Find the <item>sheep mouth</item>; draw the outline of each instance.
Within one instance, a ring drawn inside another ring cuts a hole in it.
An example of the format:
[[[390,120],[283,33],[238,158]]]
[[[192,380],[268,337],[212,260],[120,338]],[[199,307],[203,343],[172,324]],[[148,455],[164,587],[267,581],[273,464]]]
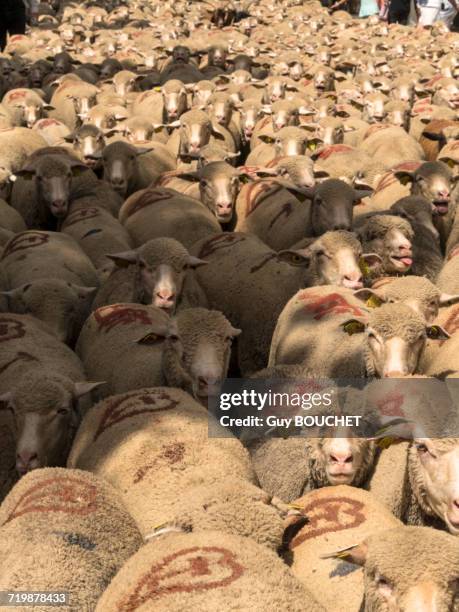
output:
[[[391,262],[397,270],[403,270],[403,271],[407,270],[412,266],[413,262],[412,255],[391,255],[389,258]]]
[[[329,474],[328,477],[329,482],[333,485],[342,484],[349,484],[353,481],[354,473],[345,473],[337,472],[339,473]]]
[[[449,207],[449,200],[445,199],[440,199],[432,201],[435,208],[435,212],[440,215],[444,215],[448,213]]]
[[[459,534],[459,517],[455,512],[453,517],[449,512],[445,517],[445,519],[444,519],[450,533],[457,535]]]

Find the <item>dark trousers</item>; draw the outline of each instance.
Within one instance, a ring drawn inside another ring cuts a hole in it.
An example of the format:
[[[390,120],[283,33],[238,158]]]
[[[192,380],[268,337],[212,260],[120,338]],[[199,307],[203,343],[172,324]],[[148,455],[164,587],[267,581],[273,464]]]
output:
[[[22,0],[3,0],[0,5],[0,49],[2,52],[6,45],[7,38],[7,34],[11,35],[18,34],[25,34],[26,24],[26,11]]]

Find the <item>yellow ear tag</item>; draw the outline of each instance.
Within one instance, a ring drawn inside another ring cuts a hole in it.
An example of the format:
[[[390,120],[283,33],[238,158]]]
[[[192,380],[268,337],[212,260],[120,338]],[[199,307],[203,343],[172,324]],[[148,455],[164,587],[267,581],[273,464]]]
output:
[[[376,442],[376,446],[382,450],[385,450],[391,446],[395,444],[397,444],[401,442],[401,440],[395,437],[391,436],[387,436],[385,437],[380,439]]]
[[[161,87],[159,86],[155,87],[154,86],[153,90],[159,92],[161,92]]]
[[[367,262],[362,258],[360,258],[359,263],[359,267],[364,277],[365,278],[369,278],[371,275],[371,270]]]
[[[363,332],[364,327],[363,323],[360,322],[355,320],[356,321],[350,321],[342,325],[345,332],[349,335],[352,335]]]
[[[381,305],[382,301],[376,295],[372,295],[367,299],[366,304],[366,306],[370,308],[377,308]]]
[[[455,167],[456,166],[456,162],[452,159],[448,159],[447,164],[451,169]]]
[[[317,146],[318,145],[314,142],[309,142],[308,145],[308,149],[312,151],[316,150]]]

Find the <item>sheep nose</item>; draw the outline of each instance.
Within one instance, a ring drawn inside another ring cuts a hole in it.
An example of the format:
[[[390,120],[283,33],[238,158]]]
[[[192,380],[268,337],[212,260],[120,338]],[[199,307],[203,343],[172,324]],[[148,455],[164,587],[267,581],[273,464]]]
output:
[[[450,191],[448,189],[438,190],[438,196],[445,199],[449,199],[450,195]]]
[[[221,203],[217,204],[217,211],[221,214],[227,214],[231,212],[232,208],[232,203],[230,202],[226,202],[228,203]]]
[[[329,455],[329,459],[331,462],[341,464],[352,463],[353,459],[353,455],[350,453],[343,452],[343,453],[336,452]]]
[[[122,177],[112,177],[110,182],[111,182],[112,185],[117,186],[123,186],[124,184],[124,178]]]
[[[390,371],[384,372],[384,378],[400,378],[406,376],[408,373],[407,369],[403,371]]]
[[[178,113],[177,109],[168,109],[168,114],[169,118],[173,119],[177,118],[178,114]]]
[[[213,386],[218,385],[221,381],[220,377],[212,376],[202,375],[198,377],[198,381],[200,385],[207,386]]]
[[[175,293],[171,290],[163,289],[158,291],[157,290],[156,296],[161,300],[170,301],[174,299],[175,295]]]
[[[347,274],[349,275],[344,275],[343,280],[343,285],[346,287],[353,289],[358,289],[363,287],[363,278],[361,274]]]
[[[349,223],[345,222],[339,222],[333,225],[333,231],[343,230],[350,231],[351,228]]]
[[[16,466],[17,472],[24,473],[35,467],[38,467],[38,456],[36,452],[24,450],[17,454]]]

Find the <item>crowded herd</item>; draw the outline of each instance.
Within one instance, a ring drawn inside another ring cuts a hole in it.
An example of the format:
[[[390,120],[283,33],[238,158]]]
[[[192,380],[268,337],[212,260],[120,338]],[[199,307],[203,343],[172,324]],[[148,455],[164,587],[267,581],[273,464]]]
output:
[[[10,36],[0,60],[0,591],[12,594],[8,604],[50,612],[58,602],[71,612],[192,611],[372,612],[445,612],[459,609],[459,396],[454,383],[459,374],[459,37],[441,23],[419,29],[327,10],[316,0],[41,0],[33,28]],[[321,414],[361,414],[359,428],[320,429],[305,437],[223,433],[207,407],[228,377],[318,389],[327,381],[344,380],[331,406]]]

